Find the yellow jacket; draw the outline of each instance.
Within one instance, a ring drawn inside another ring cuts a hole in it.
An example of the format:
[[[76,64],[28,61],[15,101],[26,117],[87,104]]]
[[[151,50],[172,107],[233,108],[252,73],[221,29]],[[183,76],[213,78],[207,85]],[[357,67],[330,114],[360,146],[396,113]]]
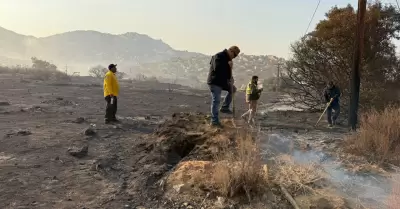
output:
[[[112,94],[114,96],[118,96],[119,92],[119,84],[117,80],[116,76],[112,71],[108,71],[105,76],[104,79],[104,97],[108,96]]]

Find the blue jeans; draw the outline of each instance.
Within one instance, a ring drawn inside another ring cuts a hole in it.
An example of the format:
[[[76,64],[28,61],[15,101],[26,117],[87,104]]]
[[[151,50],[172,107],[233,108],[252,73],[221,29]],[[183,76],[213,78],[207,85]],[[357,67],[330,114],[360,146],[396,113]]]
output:
[[[332,104],[329,108],[328,106],[327,113],[327,119],[328,123],[332,125],[332,123],[336,123],[337,118],[339,117],[340,111],[340,106],[337,102],[336,104]]]
[[[215,85],[209,85],[209,90],[210,88],[212,98],[211,107],[211,122],[214,123],[219,123],[219,108],[221,100],[221,95],[223,88]],[[224,101],[221,108],[222,109],[228,110],[230,105],[232,101],[232,91],[228,91],[228,93],[224,100]],[[236,88],[237,87],[233,86],[233,92],[236,92]]]

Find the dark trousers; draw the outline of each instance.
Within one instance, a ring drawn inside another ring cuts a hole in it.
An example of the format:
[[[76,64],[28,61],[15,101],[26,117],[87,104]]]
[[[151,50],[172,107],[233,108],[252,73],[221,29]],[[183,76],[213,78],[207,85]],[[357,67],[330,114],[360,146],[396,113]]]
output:
[[[235,93],[236,93],[237,89],[233,84],[233,87],[230,89],[222,89],[229,92],[228,93],[225,98],[222,104],[221,109],[224,110],[229,110],[230,105],[232,101],[232,94]],[[233,89],[233,93],[232,91]]]
[[[106,103],[106,109],[105,120],[107,121],[111,121],[116,120],[117,104],[117,98],[115,95],[113,98],[113,104],[111,104],[111,100],[112,98],[111,96],[107,96],[105,97]]]
[[[336,123],[338,116],[339,118],[340,110],[340,105],[338,104],[332,104],[332,105],[328,107],[327,112],[327,120],[329,124]]]
[[[219,86],[215,85],[209,85],[209,90],[210,88],[212,98],[211,107],[211,122],[214,123],[219,123],[219,108],[221,100],[221,94],[224,89]],[[232,101],[232,90],[226,89],[228,92],[228,93],[223,102],[221,109],[225,110],[229,110],[229,107]],[[235,91],[237,90],[235,86],[233,86],[233,92],[237,92]]]

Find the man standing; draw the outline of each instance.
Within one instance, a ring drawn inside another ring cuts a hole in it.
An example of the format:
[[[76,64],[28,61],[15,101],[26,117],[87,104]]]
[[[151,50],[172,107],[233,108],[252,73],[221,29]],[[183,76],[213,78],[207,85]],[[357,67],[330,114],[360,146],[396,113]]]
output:
[[[327,120],[329,124],[329,127],[333,127],[332,126],[337,124],[337,119],[340,113],[340,108],[339,99],[341,95],[340,89],[336,86],[335,87],[334,83],[331,81],[327,83],[327,86],[324,91],[324,95],[325,101],[329,104],[330,101],[330,104],[327,110]],[[333,111],[333,115],[332,113]]]
[[[216,126],[221,126],[219,119],[218,113],[218,109],[220,104],[222,90],[229,91],[224,101],[220,110],[223,113],[232,114],[232,112],[229,108],[230,104],[232,101],[232,94],[236,92],[236,88],[233,84],[232,67],[232,59],[236,58],[240,54],[240,50],[237,46],[233,46],[228,49],[223,50],[212,57],[210,63],[210,70],[208,76],[207,83],[211,92],[212,97],[211,112],[211,125]]]
[[[104,96],[107,103],[106,107],[105,122],[107,124],[114,122],[119,122],[116,117],[117,107],[117,99],[119,92],[119,84],[117,80],[117,78],[115,74],[117,71],[116,65],[115,64],[111,64],[107,67],[109,71],[105,74],[104,83]]]

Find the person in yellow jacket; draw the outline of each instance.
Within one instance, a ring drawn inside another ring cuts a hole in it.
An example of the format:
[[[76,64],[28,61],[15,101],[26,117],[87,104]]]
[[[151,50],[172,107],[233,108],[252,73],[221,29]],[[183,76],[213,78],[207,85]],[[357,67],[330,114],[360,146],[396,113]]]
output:
[[[107,103],[106,107],[105,122],[107,124],[114,122],[119,122],[116,117],[117,107],[117,98],[119,94],[119,84],[117,78],[115,74],[117,71],[117,65],[111,63],[108,67],[109,71],[105,74],[104,81],[104,96]]]
[[[254,124],[254,118],[256,114],[257,108],[257,104],[258,100],[260,97],[263,90],[261,87],[259,90],[258,85],[258,76],[252,76],[252,78],[250,82],[248,84],[246,88],[246,103],[250,104],[249,105],[249,110],[241,116],[244,120],[246,116],[249,115],[248,121],[249,123],[253,122]]]

